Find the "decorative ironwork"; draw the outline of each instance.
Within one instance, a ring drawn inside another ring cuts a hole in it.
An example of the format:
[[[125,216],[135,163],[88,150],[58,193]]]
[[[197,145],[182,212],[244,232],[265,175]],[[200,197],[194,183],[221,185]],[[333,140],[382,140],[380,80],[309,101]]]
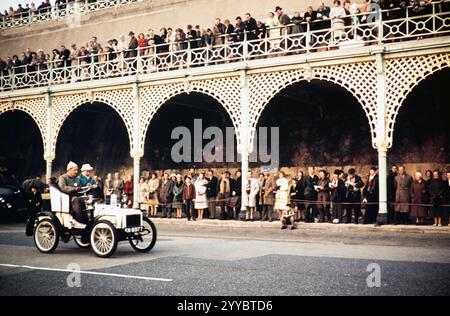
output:
[[[55,154],[58,136],[61,128],[68,116],[79,107],[83,105],[88,105],[94,102],[100,102],[110,107],[116,111],[122,119],[126,127],[129,136],[130,144],[130,151],[133,151],[133,129],[134,125],[133,114],[133,98],[132,89],[120,89],[116,90],[98,91],[93,92],[69,94],[63,95],[57,95],[52,98],[52,104],[53,108],[52,117],[52,141],[51,152]]]
[[[140,94],[141,102],[140,124],[141,150],[144,150],[145,141],[148,128],[153,118],[159,109],[172,98],[178,95],[194,92],[205,94],[210,96],[217,100],[223,107],[230,117],[236,131],[238,142],[240,141],[241,112],[240,105],[240,80],[239,76],[233,76],[229,77],[201,80],[186,82],[173,83],[149,86],[141,88]]]
[[[314,67],[309,67],[292,70],[273,72],[267,72],[250,76],[250,111],[249,115],[250,141],[251,146],[253,146],[253,141],[258,121],[263,111],[274,97],[281,91],[291,85],[302,81],[323,80],[334,83],[346,89],[358,100],[365,112],[369,123],[373,140],[375,140],[377,112],[377,86],[376,67],[375,62],[362,62],[360,63],[353,63],[330,66]]]
[[[18,100],[14,101],[0,102],[0,115],[12,111],[20,111],[24,112],[30,116],[34,121],[38,127],[42,138],[44,149],[44,153],[47,146],[47,114],[47,102],[46,98],[40,97],[38,98],[34,98]]]
[[[391,58],[386,60],[386,113],[387,135],[388,148],[391,148],[393,144],[393,137],[396,120],[398,114],[404,101],[413,89],[429,76],[440,70],[450,66],[450,53],[443,53],[401,58]]]

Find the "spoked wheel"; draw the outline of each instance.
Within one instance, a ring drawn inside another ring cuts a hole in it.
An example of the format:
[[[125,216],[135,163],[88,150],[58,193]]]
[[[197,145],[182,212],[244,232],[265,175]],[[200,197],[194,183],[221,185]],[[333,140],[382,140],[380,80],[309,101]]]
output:
[[[90,244],[89,242],[87,243],[83,243],[82,240],[82,236],[74,236],[74,241],[77,246],[82,249],[88,249],[90,248]]]
[[[53,253],[58,246],[59,242],[59,235],[55,225],[51,220],[46,219],[38,222],[38,223],[34,231],[34,241],[37,248],[40,252],[45,253]]]
[[[92,229],[90,239],[90,243],[93,250],[98,257],[105,258],[111,257],[115,252],[117,248],[118,243],[116,230],[114,226],[108,222],[104,221],[100,221],[95,223]]]
[[[143,221],[144,232],[139,233],[139,236],[129,240],[130,244],[135,251],[145,253],[151,251],[155,244],[157,239],[157,233],[156,228],[153,222],[144,216]]]

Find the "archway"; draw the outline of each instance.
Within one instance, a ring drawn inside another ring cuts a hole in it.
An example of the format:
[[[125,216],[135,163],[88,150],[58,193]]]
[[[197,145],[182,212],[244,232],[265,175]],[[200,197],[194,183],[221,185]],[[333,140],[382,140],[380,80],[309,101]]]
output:
[[[22,111],[9,111],[0,115],[0,166],[6,167],[17,179],[19,183],[25,180],[27,177],[41,175],[45,174],[45,162],[43,159],[44,150],[42,136],[38,126],[30,115]]]
[[[449,122],[450,114],[450,108],[448,101],[450,98],[450,92],[448,88],[448,82],[450,82],[450,68],[445,68],[429,76],[413,89],[408,95],[400,108],[397,116],[393,135],[394,141],[389,156],[390,162],[420,165],[424,164],[424,168],[432,168],[450,163],[450,126]],[[422,169],[418,165],[416,169]]]
[[[219,101],[208,95],[201,93],[194,92],[189,94],[183,93],[171,98],[158,110],[151,120],[149,127],[146,134],[145,147],[145,153],[142,163],[142,168],[150,170],[156,170],[175,169],[179,170],[193,167],[198,168],[226,168],[238,166],[235,154],[232,162],[220,161],[209,162],[205,161],[195,161],[195,151],[194,140],[191,141],[191,149],[190,153],[191,161],[174,161],[172,154],[172,147],[181,140],[179,139],[171,139],[172,132],[178,127],[186,127],[194,138],[195,136],[195,129],[194,124],[201,122],[201,132],[210,127],[217,127],[222,133],[226,142],[227,131],[232,133],[231,138],[234,148],[236,148],[235,132],[231,118]],[[211,140],[206,139],[201,142],[203,146],[210,142]],[[219,148],[224,150],[231,150],[231,148]]]
[[[58,135],[56,146],[56,157],[54,163],[54,173],[59,173],[64,172],[68,161],[73,161],[80,164],[89,163],[95,167],[96,174],[103,176],[109,172],[119,171],[132,166],[132,161],[130,157],[130,147],[127,129],[121,117],[114,109],[103,103],[97,102],[82,105],[73,111],[65,120]]]
[[[310,82],[302,81],[289,86],[281,91],[271,100],[262,113],[258,123],[258,127],[279,127],[280,141],[279,145],[280,153],[280,167],[305,167],[309,165],[336,167],[354,166],[359,167],[372,165],[377,163],[376,151],[372,148],[371,131],[366,114],[357,99],[347,90],[339,85],[324,80],[314,80]]]

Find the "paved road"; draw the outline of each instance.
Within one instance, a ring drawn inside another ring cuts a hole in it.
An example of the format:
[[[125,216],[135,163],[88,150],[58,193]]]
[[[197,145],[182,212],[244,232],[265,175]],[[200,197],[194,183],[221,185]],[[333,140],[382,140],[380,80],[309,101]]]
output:
[[[122,243],[113,259],[97,259],[90,250],[79,250],[73,243],[63,244],[53,255],[44,255],[37,252],[31,239],[24,236],[23,225],[17,224],[0,225],[0,295],[189,295],[356,295],[450,295],[450,235],[435,235],[379,233],[280,231],[276,229],[233,228],[209,227],[191,227],[158,225],[159,238],[156,248],[149,254],[136,254],[126,243]],[[373,262],[381,268],[381,287],[368,288],[366,280],[370,273],[366,269]],[[80,287],[69,287],[67,281],[78,280],[66,270],[71,268],[70,264],[76,264],[81,268]]]

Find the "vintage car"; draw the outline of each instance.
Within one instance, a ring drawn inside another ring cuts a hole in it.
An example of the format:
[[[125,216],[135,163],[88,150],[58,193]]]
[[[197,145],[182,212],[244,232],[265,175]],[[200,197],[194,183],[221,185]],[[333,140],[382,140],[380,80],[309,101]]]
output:
[[[143,216],[142,211],[128,208],[121,208],[117,205],[95,204],[92,197],[86,194],[91,188],[83,188],[82,194],[85,200],[89,222],[85,224],[77,222],[70,212],[70,196],[59,191],[57,187],[50,187],[51,211],[39,212],[27,230],[27,236],[33,236],[36,247],[41,253],[51,253],[55,251],[60,241],[68,242],[72,239],[80,248],[93,250],[96,255],[103,258],[108,258],[114,254],[120,241],[128,241],[133,249],[138,252],[149,252],[155,245],[157,238],[157,233],[155,225],[150,219]]]

